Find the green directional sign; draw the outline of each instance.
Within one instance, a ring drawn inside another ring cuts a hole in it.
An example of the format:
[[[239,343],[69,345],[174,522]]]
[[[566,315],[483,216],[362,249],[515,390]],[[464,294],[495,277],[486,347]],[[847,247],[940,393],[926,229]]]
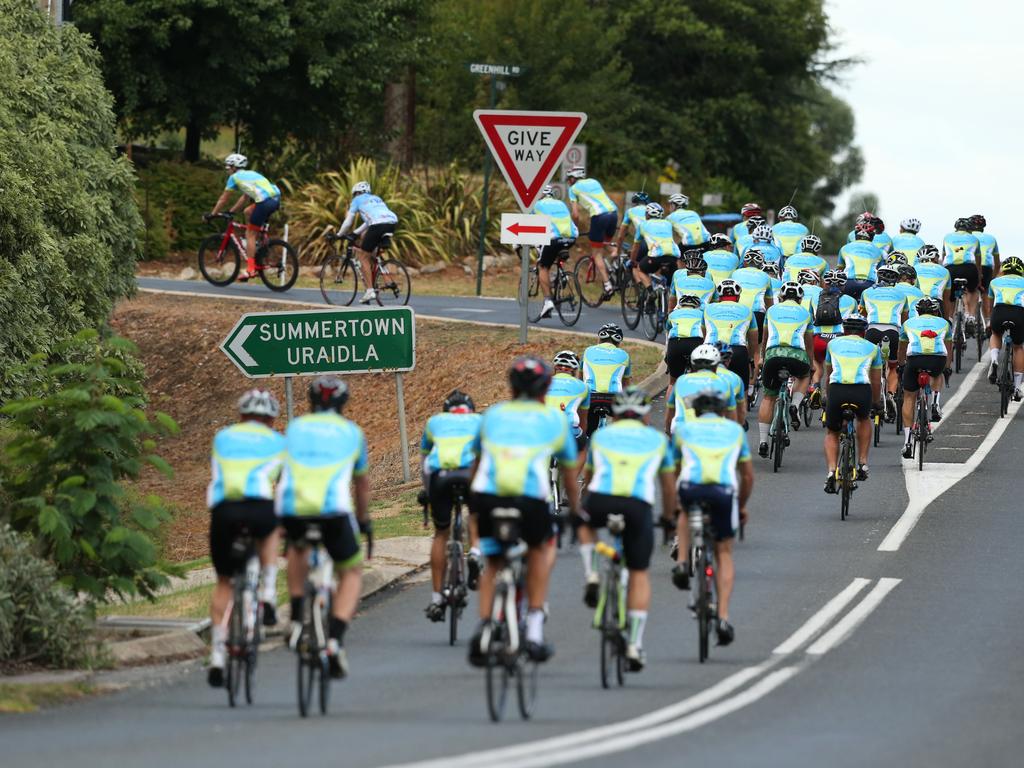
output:
[[[221,344],[221,349],[245,376],[252,378],[276,376],[410,371],[415,367],[415,321],[412,307],[404,307],[351,310],[341,309],[283,312],[251,313],[242,316]]]

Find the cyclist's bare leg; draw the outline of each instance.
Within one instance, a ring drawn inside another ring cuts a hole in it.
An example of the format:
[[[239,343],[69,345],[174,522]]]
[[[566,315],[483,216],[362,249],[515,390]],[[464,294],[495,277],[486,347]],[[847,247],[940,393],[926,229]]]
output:
[[[904,391],[903,395],[902,412],[903,423],[905,429],[910,427],[914,422],[914,410],[917,396],[917,392],[912,392]]]
[[[647,611],[650,605],[651,593],[651,586],[648,571],[644,570],[635,570],[629,569],[629,582],[627,600],[627,608],[631,611]]]
[[[677,562],[682,562],[686,560],[689,555],[689,544],[690,546],[688,515],[684,511],[677,515],[676,532],[678,548]]]
[[[538,277],[541,289],[545,299],[549,300],[552,298],[551,279],[550,268],[538,265]]]
[[[974,318],[977,309],[979,298],[979,291],[974,291],[972,292],[965,292],[964,297],[965,313],[967,318]]]
[[[286,577],[290,598],[295,599],[301,599],[304,595],[304,587],[308,572],[308,560],[305,548],[299,548],[292,544],[288,544]],[[301,617],[292,616],[292,621],[300,621]]]
[[[479,614],[481,619],[487,621],[490,617],[491,605],[494,595],[495,582],[498,571],[504,566],[504,558],[491,556],[487,558],[486,564],[481,573],[478,590],[479,594]]]
[[[256,270],[255,255],[257,233],[259,228],[251,225],[247,225],[246,230],[246,249],[247,269],[250,274],[254,274]],[[246,207],[245,212],[248,221],[249,221],[255,208],[255,204]]]
[[[759,423],[769,425],[771,421],[778,395],[772,396],[764,393],[759,407],[758,416]]]
[[[337,577],[338,581],[333,602],[333,616],[346,622],[351,622],[356,610],[361,590],[361,569],[360,565],[356,565],[337,570]]]
[[[592,255],[598,272],[601,278],[602,284],[610,282],[606,259],[614,258],[615,252],[610,243],[605,243],[601,245],[593,244]]]
[[[468,528],[470,549],[479,552],[479,536],[477,526],[476,515],[471,514],[465,517],[468,521]]]
[[[860,464],[867,464],[869,451],[872,441],[873,421],[869,418],[857,418],[856,427],[858,462]]]
[[[449,528],[440,529],[435,526],[431,547],[430,561],[432,582],[433,591],[439,593],[442,588],[442,583],[445,565],[447,544],[449,535]]]
[[[896,392],[898,384],[898,376],[896,370],[897,364],[893,362],[888,363],[886,378],[886,392],[891,394]]]
[[[554,546],[554,540],[550,539],[538,546],[530,547],[527,554],[527,571],[526,586],[528,606],[530,610],[543,610],[547,596],[549,579],[553,564],[553,560],[550,556]]]
[[[726,622],[729,617],[729,604],[734,583],[733,539],[717,541],[715,545],[715,554],[717,565],[715,576],[718,604],[718,618]]]
[[[371,257],[371,253],[367,252],[356,246],[354,250],[356,256],[359,260],[362,272],[363,280],[367,289],[373,288],[373,277]]]
[[[798,393],[802,395],[805,395],[811,379],[806,375],[804,378],[796,379],[794,380],[793,391],[794,394]]]
[[[646,288],[650,288],[652,282],[650,277],[638,267],[634,266],[632,271],[635,281]]]
[[[211,618],[212,626],[217,627],[222,623],[228,605],[232,598],[232,589],[230,577],[218,575],[211,597],[211,610],[210,614]]]
[[[835,432],[827,428],[824,440],[824,452],[829,473],[834,473],[837,467],[838,462],[839,432]]]

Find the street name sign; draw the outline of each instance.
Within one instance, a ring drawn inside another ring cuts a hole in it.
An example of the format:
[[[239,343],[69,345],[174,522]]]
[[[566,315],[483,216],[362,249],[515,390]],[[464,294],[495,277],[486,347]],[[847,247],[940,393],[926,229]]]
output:
[[[221,344],[221,349],[243,374],[251,379],[279,376],[411,371],[415,365],[415,320],[411,307],[395,307],[353,310],[339,309],[280,312],[249,313],[242,316]]]
[[[520,76],[522,73],[522,68],[517,65],[507,65],[480,63],[469,63],[469,73],[481,75],[492,75],[508,77],[513,76]]]
[[[501,235],[500,240],[501,244],[520,245],[545,246],[550,244],[552,237],[549,230],[550,219],[546,215],[503,213],[501,217]]]
[[[474,118],[485,141],[523,212],[527,212],[555,171],[588,118],[585,113],[506,110],[475,110]]]

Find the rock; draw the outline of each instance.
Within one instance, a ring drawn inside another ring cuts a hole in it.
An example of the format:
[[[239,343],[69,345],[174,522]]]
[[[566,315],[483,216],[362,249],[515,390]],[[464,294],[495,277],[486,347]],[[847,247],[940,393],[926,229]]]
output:
[[[177,278],[179,280],[192,280],[196,278],[197,274],[196,270],[191,267],[185,267],[178,273]]]
[[[474,274],[474,270],[469,267],[470,266],[463,265],[463,268],[464,272],[468,275],[472,275]]]
[[[503,253],[495,257],[497,266],[503,268],[509,268],[517,266],[519,263],[519,257],[512,253]]]
[[[410,277],[415,277],[420,274],[420,270],[416,268],[412,267],[405,267]]]
[[[443,262],[440,261],[425,265],[420,270],[420,274],[430,274],[439,272],[444,270],[447,265]]]
[[[300,275],[303,276],[313,278],[319,278],[321,266],[305,266],[300,268]]]
[[[492,255],[485,255],[482,262],[483,270],[486,271],[493,269],[493,268],[501,265],[498,258]]]

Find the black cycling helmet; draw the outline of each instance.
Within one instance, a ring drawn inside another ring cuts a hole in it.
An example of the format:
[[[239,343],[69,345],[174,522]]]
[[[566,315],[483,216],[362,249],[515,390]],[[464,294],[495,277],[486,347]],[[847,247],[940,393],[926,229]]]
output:
[[[692,294],[682,294],[678,297],[677,304],[677,308],[688,308],[697,309],[701,307],[702,303],[701,299],[699,296]]]
[[[985,216],[981,214],[975,214],[970,217],[972,231],[983,231],[987,225],[987,221]]]
[[[600,341],[610,341],[617,345],[623,340],[623,333],[620,327],[614,323],[607,323],[600,328],[598,332],[598,337]]]
[[[917,273],[916,268],[908,264],[903,264],[898,267],[899,276],[900,280],[908,280],[911,282],[916,282],[917,278]]]
[[[702,274],[706,273],[708,267],[706,262],[701,254],[689,256],[685,262],[685,267],[688,272],[696,272]]]
[[[919,315],[928,315],[941,316],[941,306],[938,300],[927,296],[917,301],[915,306]]]
[[[895,285],[899,278],[899,272],[897,267],[886,264],[878,267],[876,272],[877,282],[879,286],[890,286]]]
[[[908,264],[909,260],[905,253],[898,251],[893,251],[887,256],[886,263],[890,265],[898,266],[902,264]]]
[[[648,193],[641,191],[633,194],[631,198],[631,202],[636,205],[647,205],[650,201],[650,197]]]
[[[954,224],[954,229],[957,231],[971,231],[971,219],[967,217],[962,217],[957,219]]]
[[[310,383],[308,390],[312,412],[334,411],[341,413],[349,398],[349,389],[347,384],[339,377],[327,375],[319,377]]]
[[[844,334],[851,335],[863,335],[867,329],[868,323],[866,319],[859,314],[854,313],[844,318],[842,322],[843,330]]]
[[[1000,268],[1002,273],[1009,274],[1024,275],[1024,261],[1018,257],[1012,256],[1002,261]]]
[[[621,417],[643,418],[651,411],[651,399],[644,390],[637,386],[630,386],[615,394],[611,409],[614,416]]]
[[[508,372],[510,386],[515,397],[521,397],[538,398],[545,394],[550,384],[553,372],[546,362],[538,358],[530,356],[523,356],[515,359]]]
[[[475,403],[469,395],[456,389],[448,395],[443,404],[443,409],[446,413],[458,409],[463,412],[475,412]]]
[[[717,390],[709,388],[698,392],[691,396],[686,398],[687,405],[694,410],[695,414],[699,417],[705,413],[713,412],[721,416],[725,413],[726,407],[726,403],[724,398],[721,393]]]

